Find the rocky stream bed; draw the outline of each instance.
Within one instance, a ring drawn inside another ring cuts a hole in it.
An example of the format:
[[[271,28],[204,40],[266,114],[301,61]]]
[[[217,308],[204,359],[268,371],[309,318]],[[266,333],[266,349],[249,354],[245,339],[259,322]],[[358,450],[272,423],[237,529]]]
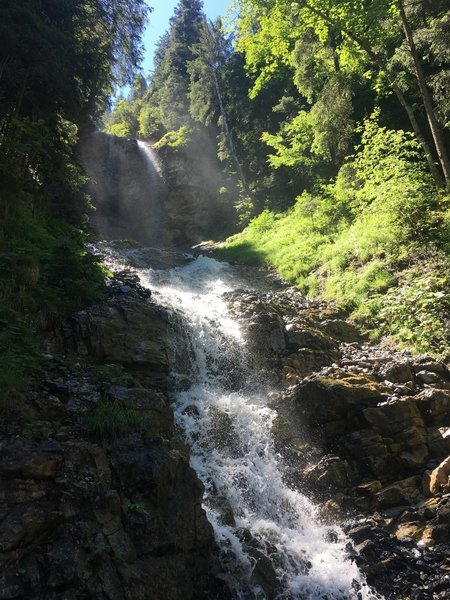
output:
[[[33,391],[16,401],[0,424],[0,599],[76,600],[91,598],[118,600],[225,600],[235,598],[202,503],[204,488],[189,463],[189,451],[174,427],[170,374],[173,363],[186,351],[177,322],[140,283],[132,267],[111,277],[104,300],[72,316],[49,340],[45,372]],[[307,491],[320,507],[321,518],[329,524],[339,523],[349,536],[348,552],[372,586],[383,598],[421,600],[450,597],[450,372],[445,364],[424,356],[414,356],[393,347],[368,344],[338,310],[326,304],[306,302],[296,291],[279,283],[271,291],[239,289],[223,294],[230,311],[241,322],[255,369],[263,374],[272,390],[269,404],[277,413],[271,429],[287,485]],[[290,596],[282,594],[266,557],[255,550],[253,576],[264,598],[289,600]],[[117,411],[119,418],[104,426],[104,409]]]

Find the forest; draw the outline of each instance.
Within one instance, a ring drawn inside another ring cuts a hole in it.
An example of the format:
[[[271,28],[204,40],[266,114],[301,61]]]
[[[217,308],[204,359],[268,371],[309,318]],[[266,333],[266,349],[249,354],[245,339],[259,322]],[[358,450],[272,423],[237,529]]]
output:
[[[233,0],[222,17],[210,21],[203,0],[178,0],[166,31],[158,40],[151,72],[143,72],[146,33],[162,4],[152,0],[0,0],[0,600],[138,600],[445,600],[450,587],[450,0]]]
[[[273,266],[305,294],[339,303],[376,336],[387,335],[402,345],[442,355],[448,350],[449,272],[449,238],[450,16],[446,0],[352,2],[315,0],[293,3],[283,0],[239,0],[223,21],[209,22],[200,0],[181,0],[165,35],[158,41],[153,72],[147,77],[137,70],[142,54],[140,40],[148,10],[142,0],[66,2],[28,0],[22,3],[4,2],[1,8],[1,232],[2,390],[21,386],[36,366],[35,332],[46,331],[71,310],[95,298],[102,284],[102,270],[83,249],[89,200],[82,191],[86,180],[75,153],[79,133],[100,127],[117,136],[150,140],[158,147],[184,148],[193,152],[208,139],[216,149],[222,179],[216,195],[235,211],[234,236],[218,245],[217,252],[226,259]],[[112,94],[127,84],[130,91],[111,105]]]
[[[203,14],[201,1],[181,1],[156,51],[154,72],[146,79],[139,73],[129,92],[104,119],[105,130],[115,135],[153,140],[157,146],[196,148],[205,136],[215,141],[224,179],[218,193],[236,209],[235,231],[243,231],[220,245],[218,252],[226,259],[273,266],[306,294],[330,300],[346,307],[375,336],[386,335],[405,346],[442,355],[448,351],[449,271],[449,241],[450,14],[447,1],[379,0],[368,2],[313,0],[293,3],[286,0],[239,0],[225,19],[211,23]]]

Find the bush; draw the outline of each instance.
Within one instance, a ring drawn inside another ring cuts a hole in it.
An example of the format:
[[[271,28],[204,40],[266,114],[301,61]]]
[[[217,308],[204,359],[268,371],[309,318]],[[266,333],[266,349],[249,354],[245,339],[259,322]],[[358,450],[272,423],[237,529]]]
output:
[[[385,294],[373,298],[369,304],[368,309],[373,314],[380,332],[390,336],[401,345],[411,347],[420,352],[430,352],[436,355],[449,353],[450,343],[450,287],[449,264],[448,259],[442,256],[442,261],[434,260],[403,272],[401,278],[399,286],[390,290]]]
[[[378,124],[379,114],[376,110],[361,128],[361,144],[354,156],[348,158],[334,182],[325,186],[316,194],[302,193],[292,209],[280,214],[265,211],[251,221],[243,232],[231,238],[217,250],[222,257],[275,266],[285,279],[297,285],[303,293],[331,300],[353,311],[358,318],[370,319],[371,325],[392,336],[398,341],[424,351],[445,352],[448,348],[448,321],[450,308],[448,299],[450,212],[445,210],[448,196],[438,195],[427,169],[420,147],[410,133],[385,129]],[[410,255],[421,261],[426,268],[410,269]],[[426,262],[425,258],[437,252],[444,258]]]

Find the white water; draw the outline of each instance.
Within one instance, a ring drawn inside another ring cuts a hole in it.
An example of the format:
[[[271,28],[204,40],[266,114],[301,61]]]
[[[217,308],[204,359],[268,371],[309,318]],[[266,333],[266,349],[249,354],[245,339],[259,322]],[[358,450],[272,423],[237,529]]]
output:
[[[349,541],[339,527],[330,527],[322,524],[316,507],[301,493],[290,488],[283,481],[279,459],[274,450],[270,431],[275,413],[266,406],[267,390],[259,384],[248,364],[243,336],[239,324],[230,314],[221,294],[241,286],[227,265],[206,257],[200,257],[187,265],[167,271],[139,270],[142,283],[151,288],[155,299],[183,316],[192,351],[191,382],[189,388],[177,392],[175,410],[177,423],[190,447],[192,465],[206,488],[204,507],[213,526],[221,554],[222,564],[231,575],[236,598],[256,599],[277,598],[285,600],[304,599],[316,600],[371,599],[379,598],[365,583],[355,564],[348,559],[345,547]],[[278,581],[276,591],[264,592],[264,577],[274,580],[274,572]],[[240,389],[236,389],[236,379],[241,381]]]
[[[160,163],[155,151],[151,145],[147,142],[136,140],[140,151],[145,158],[147,165],[147,170],[151,173],[154,169],[161,178],[162,172]]]

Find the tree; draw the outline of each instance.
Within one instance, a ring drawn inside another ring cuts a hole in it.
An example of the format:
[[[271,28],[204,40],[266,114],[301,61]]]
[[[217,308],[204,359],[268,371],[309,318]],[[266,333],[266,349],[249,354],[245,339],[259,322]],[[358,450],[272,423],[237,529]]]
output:
[[[203,20],[203,3],[199,0],[180,0],[170,21],[170,28],[168,34],[162,37],[156,51],[155,60],[155,70],[150,82],[149,89],[145,99],[145,103],[154,107],[147,115],[147,129],[161,136],[166,131],[178,129],[189,120],[189,104],[188,97],[190,80],[189,71],[189,63],[194,59],[193,46],[199,42],[201,24]]]
[[[392,71],[390,62],[395,52],[405,40],[404,26],[402,34],[401,3],[396,0],[375,0],[369,3],[355,2],[348,0],[303,0],[292,3],[285,0],[240,0],[241,12],[237,27],[238,46],[245,54],[249,69],[257,75],[255,86],[252,91],[254,96],[283,64],[293,69],[292,52],[295,42],[309,30],[313,31],[322,45],[332,45],[339,60],[339,67],[371,76],[376,90],[386,82],[406,111],[414,131],[423,149],[437,185],[439,185],[443,175],[447,178],[443,146],[433,133],[433,144],[440,159],[441,175],[435,164],[435,157],[412,106],[399,82],[399,75]],[[427,102],[423,88],[420,93],[424,104]]]
[[[189,96],[190,100],[190,111],[192,116],[207,126],[213,119],[214,114],[217,110],[219,114],[219,122],[238,174],[239,179],[246,194],[251,198],[251,193],[235,148],[234,138],[228,120],[222,88],[222,71],[230,54],[229,44],[222,34],[222,24],[220,18],[215,24],[208,22],[205,17],[202,23],[200,31],[200,38],[198,44],[193,47],[196,59],[192,60],[189,66],[191,81]]]

